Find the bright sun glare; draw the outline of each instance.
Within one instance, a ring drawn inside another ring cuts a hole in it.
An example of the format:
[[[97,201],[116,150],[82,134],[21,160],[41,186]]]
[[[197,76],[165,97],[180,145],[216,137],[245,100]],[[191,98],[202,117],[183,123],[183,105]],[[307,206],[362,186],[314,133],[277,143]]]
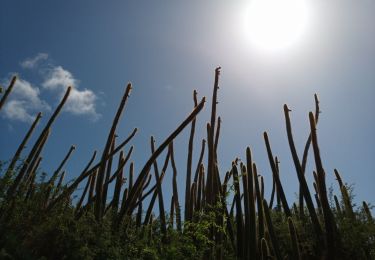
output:
[[[276,51],[288,48],[300,40],[305,31],[306,31],[309,20],[309,12],[306,0],[252,0],[249,7],[246,20],[247,32],[250,41],[258,48],[267,51]]]

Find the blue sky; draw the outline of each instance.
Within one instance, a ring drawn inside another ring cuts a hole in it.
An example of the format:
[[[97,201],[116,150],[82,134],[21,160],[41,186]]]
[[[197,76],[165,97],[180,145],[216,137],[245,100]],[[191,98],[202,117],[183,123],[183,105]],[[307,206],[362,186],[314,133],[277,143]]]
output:
[[[0,83],[5,86],[14,72],[20,76],[18,91],[12,94],[8,104],[1,112],[0,160],[10,159],[28,128],[32,117],[40,110],[44,112],[43,125],[69,82],[75,85],[74,95],[54,126],[44,153],[42,170],[52,172],[73,143],[78,147],[66,168],[69,177],[74,178],[85,165],[94,149],[102,150],[114,115],[127,82],[131,81],[134,87],[117,132],[122,141],[136,126],[140,130],[133,142],[135,149],[133,157],[137,173],[150,154],[149,139],[152,134],[160,143],[193,108],[192,93],[195,88],[200,96],[211,96],[215,67],[221,65],[221,71],[218,114],[223,118],[219,151],[220,167],[223,175],[235,157],[245,158],[245,146],[251,146],[259,169],[266,182],[266,195],[270,192],[271,174],[262,137],[263,131],[268,131],[274,154],[280,156],[281,177],[290,202],[294,201],[298,183],[288,146],[282,109],[285,102],[293,110],[291,114],[296,145],[301,155],[308,132],[308,112],[314,109],[313,93],[319,93],[322,113],[318,127],[319,140],[328,182],[338,192],[332,169],[338,168],[346,182],[355,184],[356,201],[368,200],[374,204],[375,192],[373,186],[375,180],[373,159],[375,152],[374,126],[375,68],[375,2],[370,0],[356,1],[345,0],[309,1],[311,22],[302,39],[290,49],[272,54],[261,52],[249,43],[242,30],[241,18],[250,1],[174,1],[159,3],[147,1],[9,1],[5,0],[0,10]],[[188,129],[175,142],[176,162],[179,169],[178,178],[181,196],[184,192]],[[201,140],[205,133],[205,125],[209,118],[209,106],[198,116],[194,163],[196,163]],[[164,182],[165,196],[169,198],[171,193],[171,177]],[[310,181],[314,162],[310,159],[308,177]]]

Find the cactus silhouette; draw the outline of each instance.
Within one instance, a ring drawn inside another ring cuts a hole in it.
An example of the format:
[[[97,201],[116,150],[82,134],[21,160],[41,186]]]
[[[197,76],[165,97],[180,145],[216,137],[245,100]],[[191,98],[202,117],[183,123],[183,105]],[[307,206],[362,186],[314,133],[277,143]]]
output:
[[[199,137],[197,121],[206,102],[204,97],[198,103],[197,92],[193,92],[194,108],[178,126],[157,146],[154,137],[150,138],[150,154],[138,172],[133,155],[134,146],[127,147],[137,132],[137,127],[121,142],[118,126],[132,87],[128,84],[116,112],[100,157],[96,162],[96,150],[76,178],[65,183],[64,179],[73,173],[62,171],[76,147],[72,145],[51,175],[43,175],[40,182],[37,178],[48,156],[43,154],[44,147],[53,130],[52,126],[67,100],[71,91],[70,87],[22,161],[22,153],[41,119],[41,112],[37,115],[10,161],[4,175],[0,177],[0,237],[0,246],[14,229],[7,228],[17,221],[32,222],[35,216],[29,218],[29,213],[37,212],[38,222],[49,223],[43,228],[49,228],[51,220],[58,221],[56,226],[66,232],[77,229],[85,240],[92,232],[101,244],[108,235],[115,249],[119,244],[119,255],[131,248],[134,258],[148,258],[148,253],[156,255],[151,259],[180,259],[187,251],[190,255],[186,258],[199,259],[345,259],[373,259],[373,235],[366,235],[372,231],[374,222],[369,205],[364,200],[360,210],[355,209],[350,186],[344,183],[338,170],[333,170],[340,188],[341,197],[332,194],[333,199],[330,204],[324,169],[319,146],[316,125],[320,114],[319,100],[315,93],[315,113],[309,112],[310,132],[305,144],[302,157],[299,157],[293,135],[290,108],[284,104],[284,112],[287,140],[297,179],[298,200],[289,205],[284,189],[280,176],[279,159],[273,153],[267,132],[262,133],[272,176],[272,185],[268,186],[268,172],[255,163],[251,149],[246,144],[245,161],[240,155],[233,160],[229,168],[219,160],[221,151],[226,149],[219,144],[221,131],[226,130],[217,111],[220,67],[216,70],[211,100],[211,110],[199,151],[193,147],[195,138]],[[182,147],[187,153],[186,166],[178,161],[180,149],[174,149],[181,132],[190,126],[186,147]],[[314,162],[313,181],[309,184],[306,172],[309,149],[312,148]],[[16,241],[21,248],[32,242],[28,234],[36,234],[33,226],[24,224],[20,227],[27,229],[22,237],[28,237],[27,241]],[[16,81],[14,77],[0,102],[0,108],[4,105]],[[186,174],[182,192],[176,176]],[[351,235],[362,239],[357,243],[350,244]],[[163,154],[164,160],[160,168],[157,161]],[[145,248],[135,249],[134,241]],[[171,194],[165,191],[165,185],[170,186]],[[165,208],[165,201],[170,202],[170,209]],[[91,249],[91,239],[84,247]],[[269,204],[264,197],[270,195]],[[65,220],[70,228],[63,227]],[[84,230],[80,230],[80,225],[86,225]]]

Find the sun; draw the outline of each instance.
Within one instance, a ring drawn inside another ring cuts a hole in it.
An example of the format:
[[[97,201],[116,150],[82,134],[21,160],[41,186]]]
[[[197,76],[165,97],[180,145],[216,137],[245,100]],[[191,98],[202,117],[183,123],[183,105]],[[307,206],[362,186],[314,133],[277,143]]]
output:
[[[300,40],[306,31],[309,23],[309,9],[306,0],[252,0],[250,4],[246,17],[246,24],[248,37],[252,44],[261,49],[267,51],[278,51],[292,46]]]

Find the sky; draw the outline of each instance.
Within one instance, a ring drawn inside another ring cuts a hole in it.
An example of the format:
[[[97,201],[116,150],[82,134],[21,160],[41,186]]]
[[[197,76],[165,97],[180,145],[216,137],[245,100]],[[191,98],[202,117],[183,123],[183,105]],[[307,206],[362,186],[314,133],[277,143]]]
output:
[[[84,167],[94,150],[102,151],[115,113],[128,82],[133,83],[133,89],[117,131],[119,141],[125,139],[135,126],[140,129],[132,143],[135,148],[132,158],[137,174],[150,155],[149,139],[152,134],[159,144],[167,137],[193,108],[192,92],[196,88],[199,98],[205,96],[211,99],[215,67],[221,66],[218,112],[222,119],[222,124],[218,155],[221,174],[230,169],[231,161],[237,157],[244,159],[246,146],[251,146],[260,174],[264,176],[266,186],[265,191],[268,199],[272,185],[271,169],[268,163],[262,132],[268,131],[274,155],[279,156],[281,178],[289,203],[295,202],[298,183],[287,140],[283,110],[285,102],[292,109],[291,116],[295,140],[300,158],[309,132],[308,112],[314,110],[314,92],[320,96],[321,115],[317,129],[323,162],[327,177],[327,184],[339,192],[333,173],[334,167],[339,170],[345,182],[354,185],[357,205],[363,200],[375,203],[375,180],[373,159],[375,154],[374,120],[375,74],[375,0],[330,0],[308,0],[309,23],[298,42],[280,51],[268,52],[261,50],[250,41],[245,22],[251,1],[87,1],[32,1],[4,0],[0,10],[0,84],[6,87],[12,75],[17,74],[19,79],[13,93],[0,113],[0,160],[10,160],[38,111],[44,115],[37,130],[41,130],[59,101],[68,85],[74,86],[71,97],[54,125],[43,155],[41,170],[50,173],[56,168],[73,143],[77,148],[66,167],[68,179],[76,177]],[[175,148],[179,190],[182,206],[185,186],[187,147],[189,127],[175,141]],[[198,115],[193,164],[195,169],[201,141],[205,136],[205,124],[209,121],[210,105],[208,101],[203,112]],[[169,198],[172,192],[170,167],[163,185],[164,197]],[[309,156],[307,180],[312,184],[313,157]],[[35,141],[36,134],[27,147]],[[165,158],[160,157],[159,166]]]

